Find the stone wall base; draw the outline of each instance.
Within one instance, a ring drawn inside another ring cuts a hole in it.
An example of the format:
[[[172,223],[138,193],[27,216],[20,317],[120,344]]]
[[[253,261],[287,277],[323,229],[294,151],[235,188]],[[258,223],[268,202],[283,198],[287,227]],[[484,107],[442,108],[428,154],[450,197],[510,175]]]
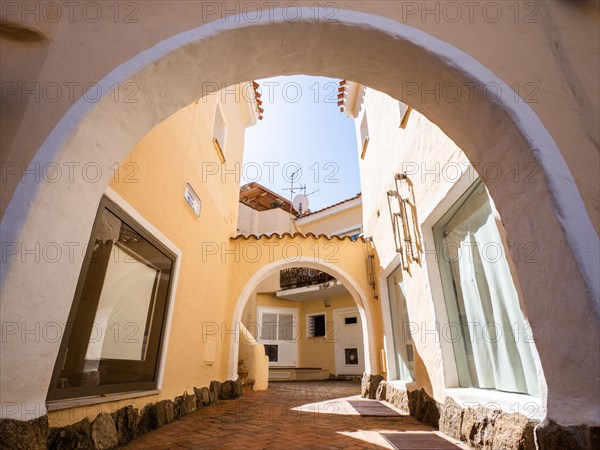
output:
[[[591,449],[600,449],[600,427],[596,426],[592,427],[585,425],[566,427],[557,424],[549,419],[546,419],[535,428],[535,438],[537,446],[541,450],[563,449],[568,450]]]
[[[0,449],[28,450],[29,449],[37,450],[46,448],[46,444],[49,427],[47,416],[43,416],[29,421],[24,421],[9,419],[0,419]]]
[[[172,400],[167,399],[145,405],[140,411],[132,406],[126,406],[112,413],[101,413],[92,421],[86,418],[79,422],[63,427],[49,427],[47,415],[27,422],[10,419],[0,419],[0,449],[23,450],[40,450],[45,449],[58,450],[80,448],[99,450],[108,449],[121,445],[219,400],[231,400],[242,396],[242,382],[229,380],[224,382],[212,381],[210,387],[194,388],[191,394],[186,392]]]
[[[361,396],[365,398],[375,399],[377,390],[380,384],[383,380],[383,377],[379,375],[372,375],[365,372],[363,375],[361,382]]]
[[[518,413],[509,413],[496,409],[483,407],[462,407],[448,396],[442,405],[437,402],[422,389],[411,391],[397,387],[372,375],[364,374],[362,382],[361,396],[387,401],[401,410],[403,414],[410,415],[456,439],[463,441],[473,449],[496,450],[581,450],[600,449],[600,427],[592,427],[585,425],[566,427],[557,424],[547,419],[541,423]]]
[[[386,381],[382,381],[378,386],[375,398],[379,400],[384,400],[392,404],[401,410],[403,414],[410,415],[420,421],[433,427],[437,428],[440,417],[441,405],[426,393],[423,389],[411,391],[396,387]]]
[[[439,423],[439,429],[445,433],[468,444],[472,448],[481,449],[532,450],[536,449],[533,431],[538,422],[517,413],[507,413],[500,410],[481,406],[463,408],[451,398],[446,398],[442,408]]]

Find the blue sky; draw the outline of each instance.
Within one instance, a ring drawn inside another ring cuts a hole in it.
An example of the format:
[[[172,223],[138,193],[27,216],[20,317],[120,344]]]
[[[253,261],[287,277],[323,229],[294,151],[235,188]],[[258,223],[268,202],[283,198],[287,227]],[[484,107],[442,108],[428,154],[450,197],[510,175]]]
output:
[[[290,198],[289,190],[291,175],[300,168],[295,184],[306,185],[307,193],[319,191],[309,196],[311,211],[319,209],[354,196],[361,191],[358,168],[358,152],[355,134],[354,121],[339,111],[337,104],[337,90],[339,80],[320,77],[300,76],[291,76],[258,80],[261,89],[264,112],[264,119],[246,131],[242,184],[255,181],[285,197]]]

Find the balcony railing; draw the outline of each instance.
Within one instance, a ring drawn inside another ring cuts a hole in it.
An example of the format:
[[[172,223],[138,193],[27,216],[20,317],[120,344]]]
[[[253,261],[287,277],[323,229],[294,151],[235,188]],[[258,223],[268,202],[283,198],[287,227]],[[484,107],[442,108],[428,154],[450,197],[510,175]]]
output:
[[[281,289],[289,289],[323,283],[335,279],[332,276],[324,272],[310,268],[300,267],[302,268],[295,268],[285,269],[280,271],[280,283]]]

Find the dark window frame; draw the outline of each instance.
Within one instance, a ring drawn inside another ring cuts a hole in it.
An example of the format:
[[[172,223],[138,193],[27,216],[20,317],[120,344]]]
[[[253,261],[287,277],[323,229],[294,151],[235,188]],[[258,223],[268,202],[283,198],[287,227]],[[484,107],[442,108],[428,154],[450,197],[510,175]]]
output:
[[[265,351],[265,355],[269,358],[269,363],[274,362],[278,362],[278,344],[264,344]]]
[[[308,320],[310,321],[308,325],[309,334],[308,337],[311,338],[321,338],[326,336],[327,330],[327,319],[325,313],[312,313],[308,315]],[[322,318],[322,323],[317,328],[317,318]],[[313,333],[310,335],[311,325],[312,321],[312,327]]]
[[[163,355],[165,340],[165,333],[169,307],[173,300],[174,280],[177,263],[177,255],[162,243],[122,208],[104,195],[99,204],[78,280],[75,293],[63,335],[58,355],[55,363],[47,396],[48,402],[112,394],[151,390],[157,389],[158,385],[159,370]],[[102,361],[112,362],[119,371],[126,371],[128,367],[145,364],[152,370],[152,381],[125,382],[110,384],[61,388],[57,387],[67,355],[67,351],[74,327],[84,288],[94,253],[95,239],[98,233],[104,209],[106,209],[143,238],[172,262],[168,272],[169,278],[159,288],[165,294],[162,298],[157,292],[152,314],[148,314],[147,321],[152,319],[152,325],[146,323],[146,327],[151,326],[154,331],[150,333],[150,338],[146,346],[146,357],[140,361],[106,359]]]
[[[347,365],[359,365],[359,351],[357,347],[352,347],[348,348],[344,348],[344,364]],[[356,359],[352,360],[351,356],[354,355]]]

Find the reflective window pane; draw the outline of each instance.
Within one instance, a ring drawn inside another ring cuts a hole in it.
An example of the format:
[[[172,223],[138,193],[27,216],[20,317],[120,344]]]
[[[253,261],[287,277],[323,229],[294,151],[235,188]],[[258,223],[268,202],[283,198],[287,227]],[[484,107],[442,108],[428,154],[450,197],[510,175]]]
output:
[[[52,385],[48,396],[50,400],[150,388],[155,385],[161,341],[174,261],[174,256],[140,228],[121,209],[104,199],[98,213],[81,273],[70,317],[54,372]]]
[[[261,331],[261,335],[260,339],[263,340],[272,341],[277,340],[277,314],[264,313],[266,314],[263,314]]]
[[[295,333],[295,325],[293,319],[293,314],[279,314],[278,332],[278,336],[280,340],[293,341]]]

